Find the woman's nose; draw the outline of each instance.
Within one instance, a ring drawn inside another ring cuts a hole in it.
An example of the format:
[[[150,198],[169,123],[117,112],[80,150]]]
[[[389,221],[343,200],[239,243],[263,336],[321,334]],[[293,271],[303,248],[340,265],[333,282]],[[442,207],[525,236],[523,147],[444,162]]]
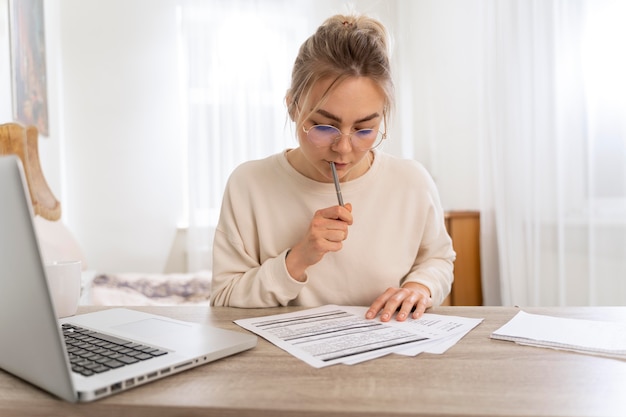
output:
[[[351,134],[349,133],[341,133],[341,135],[336,141],[333,145],[333,149],[335,152],[342,153],[347,153],[352,151]]]

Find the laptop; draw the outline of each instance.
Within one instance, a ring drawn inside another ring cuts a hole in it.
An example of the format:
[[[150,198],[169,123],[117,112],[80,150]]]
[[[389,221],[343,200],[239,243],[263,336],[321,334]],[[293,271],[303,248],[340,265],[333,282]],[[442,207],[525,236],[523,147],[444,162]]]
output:
[[[48,290],[44,267],[33,222],[33,212],[21,161],[14,155],[0,157],[0,332],[0,368],[58,397],[71,402],[87,402],[120,392],[231,355],[253,348],[257,342],[257,337],[247,333],[221,329],[206,325],[177,320],[124,308],[114,308],[91,313],[58,319]]]

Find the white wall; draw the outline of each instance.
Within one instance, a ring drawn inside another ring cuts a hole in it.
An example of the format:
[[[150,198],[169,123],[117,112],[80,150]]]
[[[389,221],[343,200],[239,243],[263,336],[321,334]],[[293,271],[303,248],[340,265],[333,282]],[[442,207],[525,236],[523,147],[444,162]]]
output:
[[[61,0],[60,5],[60,29],[63,83],[63,129],[66,140],[67,194],[68,219],[85,251],[93,269],[108,271],[134,271],[157,272],[163,270],[172,243],[183,214],[183,138],[180,131],[176,38],[175,1],[127,0]]]
[[[413,117],[395,121],[401,127],[399,132],[406,148],[413,147],[409,155],[424,164],[434,178],[439,190],[444,208],[448,210],[476,210],[480,207],[479,180],[479,135],[480,81],[482,20],[480,2],[459,0],[398,1],[398,28],[396,66],[396,77],[399,100],[398,107],[412,107]]]
[[[59,74],[58,64],[61,60],[53,53],[47,53],[48,98],[49,102],[49,136],[39,136],[39,151],[41,164],[49,186],[57,198],[61,200],[63,196],[61,173],[61,145],[59,137],[59,125],[60,119],[58,102],[59,88],[57,81]],[[11,86],[11,63],[9,25],[8,0],[0,0],[0,123],[7,123],[13,121]],[[47,7],[54,4],[54,0],[45,2],[45,24],[46,30],[55,33],[57,25],[56,10],[52,7]],[[52,36],[46,40],[48,49],[53,51],[57,49],[58,37]]]
[[[11,95],[10,72],[10,51],[8,19],[8,0],[0,0],[0,124],[10,121],[12,119],[11,110]]]
[[[74,233],[85,251],[91,269],[110,272],[129,271],[158,272],[163,270],[176,236],[177,225],[184,218],[183,195],[184,148],[179,129],[181,119],[177,85],[175,0],[46,0],[46,14],[51,137],[40,140],[40,152],[44,171],[52,189],[63,204],[63,220]],[[357,1],[357,10],[377,14],[386,24],[395,18],[404,35],[396,37],[395,59],[401,62],[411,56],[409,66],[398,69],[399,106],[414,106],[414,117],[410,120],[397,120],[388,150],[397,154],[405,152],[407,141],[411,143],[413,157],[424,163],[434,176],[446,209],[477,209],[479,205],[476,113],[478,109],[477,54],[480,21],[475,3],[462,0],[378,1]],[[6,8],[7,0],[0,0],[0,123],[11,120],[9,61]],[[417,49],[407,49],[406,36],[420,39]],[[327,15],[345,10],[345,6],[331,6],[329,1]],[[427,81],[415,82],[424,75]],[[435,111],[438,115],[429,122]]]

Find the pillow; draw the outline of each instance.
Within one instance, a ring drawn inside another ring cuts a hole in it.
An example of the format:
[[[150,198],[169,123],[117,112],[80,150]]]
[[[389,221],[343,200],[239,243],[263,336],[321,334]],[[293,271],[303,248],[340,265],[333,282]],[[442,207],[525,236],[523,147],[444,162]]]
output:
[[[210,272],[199,272],[191,274],[176,273],[166,274],[122,273],[116,274],[97,274],[92,280],[90,290],[90,305],[177,305],[181,304],[208,305],[210,300],[211,278]]]

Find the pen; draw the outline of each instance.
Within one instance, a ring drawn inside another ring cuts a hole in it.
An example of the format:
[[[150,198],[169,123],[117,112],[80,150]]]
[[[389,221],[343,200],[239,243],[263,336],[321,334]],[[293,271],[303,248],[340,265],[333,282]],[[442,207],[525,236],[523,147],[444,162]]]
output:
[[[336,169],[335,164],[334,162],[330,162],[335,188],[339,205],[342,206],[344,205],[338,177]]]

